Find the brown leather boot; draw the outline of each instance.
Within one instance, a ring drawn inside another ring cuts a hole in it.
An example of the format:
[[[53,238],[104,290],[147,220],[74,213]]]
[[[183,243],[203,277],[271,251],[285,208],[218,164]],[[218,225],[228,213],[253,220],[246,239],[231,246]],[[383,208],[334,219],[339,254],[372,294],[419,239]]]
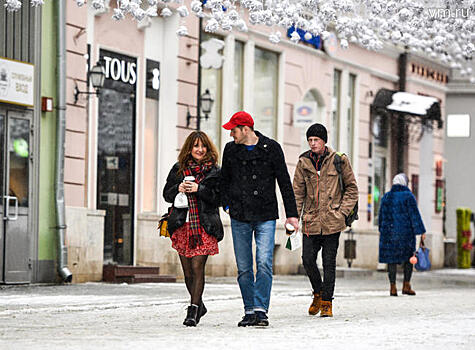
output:
[[[314,293],[314,297],[312,302],[309,308],[308,313],[311,315],[317,315],[320,310],[321,306],[321,297],[319,293]]]
[[[396,284],[394,283],[390,283],[390,296],[398,296],[397,291]]]
[[[322,300],[321,303],[321,309],[320,316],[323,317],[333,317],[332,310],[332,302],[330,301],[326,301]]]
[[[416,295],[415,291],[411,289],[411,287],[410,282],[403,282],[403,286],[402,293],[408,295]]]

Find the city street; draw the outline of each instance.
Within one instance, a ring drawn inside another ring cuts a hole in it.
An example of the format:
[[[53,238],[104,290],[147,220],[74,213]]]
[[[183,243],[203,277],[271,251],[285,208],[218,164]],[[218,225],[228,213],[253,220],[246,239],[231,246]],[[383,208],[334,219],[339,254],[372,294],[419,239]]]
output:
[[[475,342],[475,274],[473,270],[446,270],[424,273],[414,273],[412,284],[417,293],[416,297],[402,296],[400,292],[402,276],[398,276],[399,297],[390,297],[385,272],[339,270],[332,319],[307,315],[307,309],[311,300],[309,284],[305,276],[275,276],[269,315],[270,326],[266,328],[239,328],[235,326],[242,316],[242,302],[235,278],[209,278],[205,289],[204,300],[209,311],[196,328],[188,328],[182,325],[188,301],[184,283],[117,285],[101,283],[91,283],[56,286],[0,286],[0,348],[5,349],[190,349],[196,348],[219,349],[287,349],[295,348],[326,349],[472,349]]]

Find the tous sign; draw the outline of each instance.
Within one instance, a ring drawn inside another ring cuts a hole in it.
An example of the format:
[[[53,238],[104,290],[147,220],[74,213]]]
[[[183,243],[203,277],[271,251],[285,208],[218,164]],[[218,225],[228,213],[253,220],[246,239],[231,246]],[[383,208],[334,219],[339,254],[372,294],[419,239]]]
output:
[[[136,70],[136,63],[127,61],[112,57],[104,56],[102,57],[105,64],[105,75],[107,79],[112,79],[116,81],[120,80],[125,83],[128,83],[132,85],[135,85],[137,79]]]

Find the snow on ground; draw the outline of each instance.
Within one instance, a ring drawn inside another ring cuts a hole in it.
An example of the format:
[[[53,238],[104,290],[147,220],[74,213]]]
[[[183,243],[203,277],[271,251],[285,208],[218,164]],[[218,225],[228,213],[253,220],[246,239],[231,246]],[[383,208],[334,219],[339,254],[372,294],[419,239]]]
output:
[[[467,276],[471,276],[475,278],[475,268],[470,268],[466,269],[443,269],[431,271],[432,274],[447,275],[456,275]]]
[[[311,300],[308,281],[303,276],[275,277],[269,315],[270,326],[266,328],[239,328],[235,326],[242,316],[242,303],[238,287],[234,279],[212,279],[206,286],[204,299],[209,311],[196,328],[182,326],[188,300],[183,283],[128,285],[90,284],[66,286],[15,288],[0,290],[0,349],[7,349],[199,349],[352,349],[473,349],[475,342],[475,286],[454,286],[430,283],[416,277],[413,284],[418,296],[389,297],[388,284],[383,273],[379,278],[357,279],[338,279],[334,304],[334,318],[323,318],[307,315],[307,309]]]

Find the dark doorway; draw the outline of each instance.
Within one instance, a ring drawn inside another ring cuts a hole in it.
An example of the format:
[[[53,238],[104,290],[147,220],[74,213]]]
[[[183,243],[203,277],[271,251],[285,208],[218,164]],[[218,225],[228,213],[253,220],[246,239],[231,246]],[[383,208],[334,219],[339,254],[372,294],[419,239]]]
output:
[[[134,217],[135,153],[135,123],[136,119],[135,104],[136,74],[136,59],[101,49],[100,53],[101,59],[106,65],[106,81],[99,98],[98,135],[97,192],[97,207],[106,211],[104,234],[104,263],[133,264],[134,238]]]

